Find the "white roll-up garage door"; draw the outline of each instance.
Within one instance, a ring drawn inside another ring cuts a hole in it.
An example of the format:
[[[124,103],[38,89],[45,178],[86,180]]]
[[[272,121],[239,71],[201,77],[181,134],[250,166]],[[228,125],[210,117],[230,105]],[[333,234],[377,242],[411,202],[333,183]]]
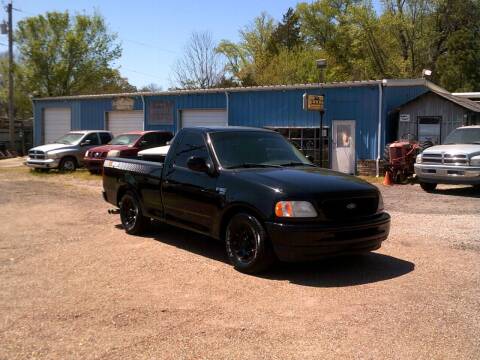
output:
[[[140,131],[144,129],[143,123],[144,121],[143,111],[112,111],[107,113],[107,130],[110,130],[115,136],[125,132],[134,131]]]
[[[186,127],[209,126],[228,126],[228,121],[227,114],[226,110],[181,110],[181,127]]]
[[[67,133],[71,130],[71,112],[70,108],[45,108],[44,111],[44,143],[46,144],[51,143]]]

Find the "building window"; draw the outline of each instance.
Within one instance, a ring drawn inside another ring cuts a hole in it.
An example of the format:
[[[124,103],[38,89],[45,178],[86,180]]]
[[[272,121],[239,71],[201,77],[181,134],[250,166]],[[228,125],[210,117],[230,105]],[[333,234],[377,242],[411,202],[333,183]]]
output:
[[[320,133],[319,128],[278,128],[268,127],[271,129],[281,134],[291,142],[295,146],[302,151],[305,156],[312,156],[316,164],[320,162],[319,150],[320,144]],[[329,128],[325,127],[323,129],[323,165],[328,167],[329,161]]]
[[[427,142],[431,142],[435,145],[436,144],[440,144],[441,140],[441,123],[442,117],[418,117],[418,140],[420,143]]]

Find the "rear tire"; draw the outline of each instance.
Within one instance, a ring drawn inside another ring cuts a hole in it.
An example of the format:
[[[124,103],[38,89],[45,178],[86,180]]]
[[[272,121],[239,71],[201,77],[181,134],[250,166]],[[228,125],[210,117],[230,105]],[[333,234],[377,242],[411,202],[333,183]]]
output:
[[[125,232],[131,235],[140,235],[146,232],[148,220],[143,215],[139,200],[134,193],[130,192],[126,192],[122,197],[119,204],[120,210],[120,216],[123,228],[124,228]]]
[[[60,171],[71,172],[76,170],[77,166],[77,164],[75,158],[71,157],[65,157],[60,161],[59,168]]]
[[[256,217],[246,213],[239,213],[232,217],[226,228],[225,237],[226,249],[228,257],[235,269],[241,272],[249,274],[259,273],[268,269],[274,263],[276,258],[272,246],[268,239],[267,234],[262,225]]]
[[[427,192],[430,192],[435,190],[437,186],[437,184],[435,183],[426,183],[420,182],[420,185],[423,190]]]

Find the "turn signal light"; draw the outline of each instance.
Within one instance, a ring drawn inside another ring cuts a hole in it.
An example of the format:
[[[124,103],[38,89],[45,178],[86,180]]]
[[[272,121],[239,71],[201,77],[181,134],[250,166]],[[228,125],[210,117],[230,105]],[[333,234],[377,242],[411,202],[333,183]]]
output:
[[[306,201],[281,201],[276,203],[275,208],[275,214],[277,217],[292,218],[308,218],[317,217],[317,213],[315,209],[311,203]]]

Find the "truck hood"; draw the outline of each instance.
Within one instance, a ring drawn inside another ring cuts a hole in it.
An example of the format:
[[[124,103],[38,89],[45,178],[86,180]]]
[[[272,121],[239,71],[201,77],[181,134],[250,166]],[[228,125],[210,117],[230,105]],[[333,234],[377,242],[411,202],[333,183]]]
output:
[[[424,150],[423,154],[442,154],[442,153],[454,155],[457,154],[463,154],[473,156],[480,154],[480,145],[472,144],[452,144],[448,145],[438,145],[428,148]]]
[[[278,193],[283,193],[295,196],[309,196],[321,194],[346,194],[353,193],[357,195],[364,193],[378,193],[378,189],[374,186],[356,177],[331,170],[313,167],[296,167],[294,168],[279,168],[249,169],[239,170],[236,175],[243,179],[258,185],[262,185]]]
[[[47,144],[35,147],[29,150],[30,151],[34,150],[37,151],[41,151],[45,152],[45,153],[49,151],[60,150],[72,149],[76,148],[76,145],[70,145],[55,143],[51,143],[53,144]]]

